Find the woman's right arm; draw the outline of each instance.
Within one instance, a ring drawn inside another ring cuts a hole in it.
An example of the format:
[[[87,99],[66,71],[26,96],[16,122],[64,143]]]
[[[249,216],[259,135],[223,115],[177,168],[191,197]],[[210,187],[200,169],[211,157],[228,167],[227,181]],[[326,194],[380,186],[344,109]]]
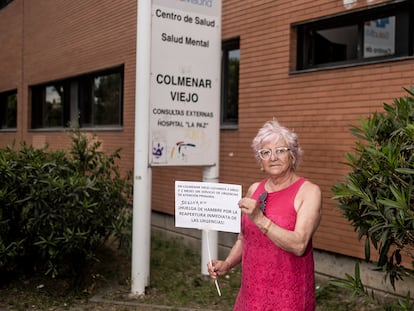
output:
[[[217,276],[226,274],[229,271],[235,266],[241,262],[242,254],[242,248],[243,238],[241,232],[225,260],[212,260],[208,265],[208,271],[210,276],[213,280],[217,279]]]

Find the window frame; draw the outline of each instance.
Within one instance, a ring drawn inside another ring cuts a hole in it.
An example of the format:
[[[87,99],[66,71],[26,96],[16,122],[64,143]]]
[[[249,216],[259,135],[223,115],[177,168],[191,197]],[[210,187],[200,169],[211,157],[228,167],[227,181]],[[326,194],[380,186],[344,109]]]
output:
[[[4,8],[12,2],[14,0],[0,0],[0,10]]]
[[[220,125],[221,129],[238,129],[238,122],[239,118],[238,114],[239,108],[239,87],[240,53],[240,39],[241,38],[237,37],[222,41],[222,50],[221,73],[221,93],[220,116]],[[234,103],[237,116],[234,118],[227,118],[226,114],[225,112],[228,106],[229,82],[229,53],[238,50],[239,56],[239,61],[237,77],[237,85],[233,88],[237,88],[236,93],[236,103]]]
[[[117,66],[117,67],[106,69],[68,78],[30,86],[31,94],[31,130],[54,130],[65,129],[69,126],[78,126],[85,129],[116,129],[123,126],[123,117],[124,101],[123,97],[124,75],[124,66]],[[108,77],[112,75],[119,75],[118,94],[117,117],[114,123],[102,124],[96,122],[97,118],[94,114],[94,91],[94,82],[97,77]],[[50,119],[45,119],[41,116],[47,111],[46,88],[60,84],[63,88],[61,119],[60,124],[50,126],[46,124]],[[82,111],[86,111],[89,115],[85,117]],[[83,122],[88,119],[90,122]],[[87,93],[87,96],[82,96]]]
[[[414,33],[413,29],[414,19],[414,4],[406,0],[402,0],[397,2],[381,4],[367,8],[359,9],[352,11],[312,20],[291,25],[296,31],[297,37],[296,56],[296,71],[303,71],[315,69],[321,69],[342,66],[356,65],[377,62],[389,61],[413,56],[413,51]],[[339,61],[326,62],[315,64],[312,61],[311,56],[315,51],[312,45],[311,33],[318,31],[332,29],[353,25],[358,25],[358,50],[356,59],[347,59]],[[382,18],[396,16],[395,43],[395,53],[392,55],[369,57],[363,57],[364,37],[364,23],[368,21],[373,21]],[[406,36],[407,40],[401,40],[402,35]],[[401,32],[401,27],[405,27],[404,33]]]
[[[15,131],[17,128],[17,108],[18,110],[17,103],[17,89],[13,89],[8,91],[0,92],[0,131],[6,131],[10,130]],[[9,113],[13,113],[13,111],[8,111],[10,110],[8,104],[9,99],[10,95],[15,97],[14,118],[14,122],[13,124],[9,124],[10,120],[9,119]]]

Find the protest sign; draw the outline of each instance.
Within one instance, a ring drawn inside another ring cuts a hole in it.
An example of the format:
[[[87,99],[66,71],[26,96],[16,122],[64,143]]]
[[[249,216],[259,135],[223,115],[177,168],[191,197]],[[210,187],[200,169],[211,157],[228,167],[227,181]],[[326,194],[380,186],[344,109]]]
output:
[[[241,213],[237,203],[241,197],[241,185],[226,184],[220,183],[194,182],[182,181],[175,181],[175,223],[176,227],[193,228],[237,233],[240,232],[240,221]]]

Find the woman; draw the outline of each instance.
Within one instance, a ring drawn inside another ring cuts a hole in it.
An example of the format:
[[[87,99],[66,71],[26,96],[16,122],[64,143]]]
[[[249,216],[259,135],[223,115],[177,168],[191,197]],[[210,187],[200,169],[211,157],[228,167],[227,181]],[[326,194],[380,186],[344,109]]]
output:
[[[207,267],[212,280],[225,274],[237,264],[242,263],[242,274],[241,287],[233,310],[292,311],[315,310],[315,291],[313,253],[311,239],[319,224],[321,215],[321,192],[319,187],[304,178],[297,175],[296,170],[302,155],[302,151],[298,144],[297,135],[275,121],[268,121],[258,132],[252,143],[252,147],[263,172],[267,173],[268,177],[250,186],[245,197],[238,202],[242,213],[241,233],[225,260],[213,260]]]

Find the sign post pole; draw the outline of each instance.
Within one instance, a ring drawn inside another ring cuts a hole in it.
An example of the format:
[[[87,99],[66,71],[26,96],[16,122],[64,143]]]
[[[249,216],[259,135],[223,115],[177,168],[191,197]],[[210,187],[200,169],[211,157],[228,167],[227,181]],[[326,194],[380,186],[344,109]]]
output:
[[[149,80],[150,70],[150,66],[151,10],[151,1],[143,0],[138,0],[137,9],[137,35],[136,68],[135,111],[134,161],[134,177],[133,210],[132,243],[131,284],[131,295],[136,296],[145,294],[145,288],[149,283],[150,255],[150,241],[151,207],[150,203],[152,179],[151,170],[148,164],[149,142],[149,102],[150,84]]]
[[[202,230],[202,236],[201,259],[201,273],[204,275],[208,275],[207,265],[209,261],[211,255],[211,259],[217,259],[218,253],[218,231],[214,231],[210,230],[207,232],[206,230]],[[203,168],[203,182],[219,183],[219,168],[218,164],[217,165]],[[216,162],[218,163],[218,158]]]

